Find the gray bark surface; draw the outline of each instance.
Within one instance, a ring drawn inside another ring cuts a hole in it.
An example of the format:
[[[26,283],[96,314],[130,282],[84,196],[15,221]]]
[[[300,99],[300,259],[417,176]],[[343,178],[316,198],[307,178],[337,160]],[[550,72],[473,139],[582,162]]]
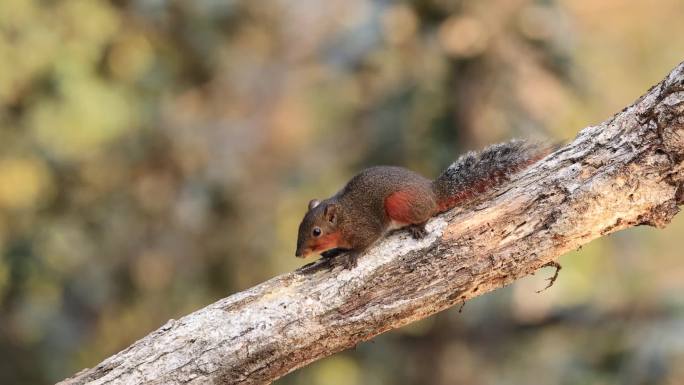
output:
[[[665,226],[678,211],[684,196],[684,68],[684,62],[634,103],[601,124],[584,128],[576,139],[517,176],[514,181],[466,206],[457,208],[428,222],[429,236],[416,242],[404,231],[390,236],[361,257],[357,269],[343,271],[339,266],[330,272],[321,263],[279,276],[252,288],[228,297],[177,320],[173,320],[93,368],[84,370],[59,384],[266,384],[313,361],[351,347],[381,333],[424,318],[474,297],[504,286],[554,261],[563,254],[606,234],[637,225]]]

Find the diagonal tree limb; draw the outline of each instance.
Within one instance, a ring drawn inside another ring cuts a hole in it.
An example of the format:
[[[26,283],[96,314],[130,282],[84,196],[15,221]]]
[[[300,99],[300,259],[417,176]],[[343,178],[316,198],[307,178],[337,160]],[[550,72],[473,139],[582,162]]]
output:
[[[515,181],[467,206],[455,209],[430,221],[428,238],[415,241],[402,232],[392,235],[360,259],[358,267],[350,271],[337,268],[330,272],[319,263],[272,279],[248,290],[230,296],[178,320],[173,320],[92,369],[86,369],[59,384],[259,384],[268,383],[313,361],[351,347],[381,333],[429,316],[471,298],[504,286],[554,261],[561,255],[599,237],[626,228],[644,224],[661,228],[668,224],[684,200],[684,66],[683,62],[662,81],[633,104],[601,124],[585,128],[572,143],[560,149],[517,177]]]

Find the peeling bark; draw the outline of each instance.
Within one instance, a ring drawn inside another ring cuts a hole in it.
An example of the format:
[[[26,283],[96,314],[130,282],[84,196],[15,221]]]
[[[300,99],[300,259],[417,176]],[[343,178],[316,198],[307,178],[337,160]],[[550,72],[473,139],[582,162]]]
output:
[[[426,317],[469,299],[506,285],[552,262],[561,255],[601,236],[633,226],[646,225],[662,228],[668,224],[684,199],[684,68],[684,62],[633,104],[601,124],[584,128],[572,143],[551,154],[501,189],[431,220],[427,226],[430,235],[419,241],[411,239],[406,232],[394,233],[360,258],[358,267],[350,271],[337,268],[329,272],[321,262],[272,279],[248,290],[230,296],[178,320],[173,320],[92,369],[86,369],[59,384],[259,384],[268,383],[315,360],[354,346],[379,334]]]

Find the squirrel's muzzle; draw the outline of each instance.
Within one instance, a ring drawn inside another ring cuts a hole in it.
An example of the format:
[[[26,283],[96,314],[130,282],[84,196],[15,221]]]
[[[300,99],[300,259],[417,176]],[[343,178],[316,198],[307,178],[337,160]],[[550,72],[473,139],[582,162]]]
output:
[[[309,256],[312,252],[310,249],[302,248],[297,248],[295,255],[298,258],[305,258]]]

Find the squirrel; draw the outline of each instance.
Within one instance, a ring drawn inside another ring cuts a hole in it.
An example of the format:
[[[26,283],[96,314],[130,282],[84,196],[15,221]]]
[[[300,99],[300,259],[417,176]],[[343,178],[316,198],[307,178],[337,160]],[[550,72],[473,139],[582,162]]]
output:
[[[313,199],[309,202],[307,211],[299,227],[295,256],[302,258],[317,253],[326,258],[334,257],[346,251],[342,264],[346,270],[356,266],[359,255],[390,231],[406,228],[414,239],[421,239],[427,235],[425,225],[431,217],[474,199],[478,196],[507,182],[515,174],[529,167],[551,152],[551,145],[523,140],[513,140],[508,142],[492,145],[479,152],[470,152],[460,157],[433,181],[405,168],[392,166],[376,166],[364,170],[355,176],[336,195],[324,200]]]

